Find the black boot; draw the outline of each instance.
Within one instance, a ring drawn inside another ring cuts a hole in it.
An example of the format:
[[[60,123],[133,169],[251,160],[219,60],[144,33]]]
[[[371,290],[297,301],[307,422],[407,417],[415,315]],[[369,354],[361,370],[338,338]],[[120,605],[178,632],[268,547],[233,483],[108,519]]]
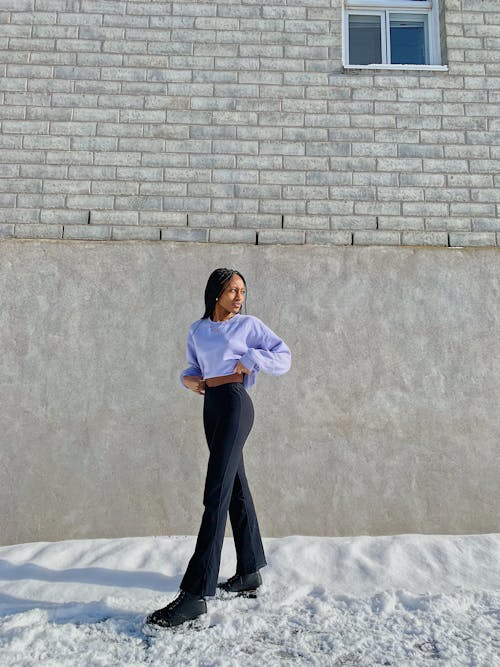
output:
[[[260,587],[262,583],[262,579],[259,571],[253,573],[240,575],[236,574],[229,578],[226,582],[217,585],[218,588],[225,592],[236,593],[255,593],[256,589]]]
[[[181,590],[177,597],[165,607],[154,612],[147,617],[146,624],[164,627],[173,627],[195,619],[199,616],[207,612],[207,607],[205,599],[186,591]]]

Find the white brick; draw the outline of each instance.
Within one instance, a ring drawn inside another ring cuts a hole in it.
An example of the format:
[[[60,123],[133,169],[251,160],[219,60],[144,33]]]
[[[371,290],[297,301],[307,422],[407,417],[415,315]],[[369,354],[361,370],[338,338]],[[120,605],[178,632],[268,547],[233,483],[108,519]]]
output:
[[[351,145],[351,152],[352,156],[367,157],[373,156],[378,158],[387,157],[397,157],[398,147],[396,144],[384,143],[386,144],[374,143],[356,143]],[[371,171],[372,167],[368,166],[367,170]]]
[[[9,238],[14,236],[14,225],[12,224],[0,224],[0,238]]]
[[[88,211],[74,210],[70,210],[63,208],[65,209],[52,209],[42,210],[40,216],[40,221],[43,223],[48,223],[52,225],[59,223],[63,225],[78,224],[86,224],[88,221]]]
[[[468,189],[450,188],[430,188],[426,190],[425,199],[429,202],[449,201],[454,202],[467,202],[471,200],[471,193]]]
[[[282,189],[282,195],[284,199],[303,199],[307,200],[318,199],[327,199],[329,194],[327,186],[317,186],[285,185]]]
[[[0,223],[22,223],[22,225],[27,224],[38,224],[40,217],[40,213],[38,209],[0,209]]]
[[[111,236],[112,240],[149,240],[153,241],[160,240],[160,230],[153,227],[125,226],[113,226]]]
[[[265,141],[260,143],[259,147],[261,155],[305,155],[305,143],[290,141],[289,142],[283,141]]]
[[[299,200],[264,200],[260,202],[260,211],[264,213],[268,213],[282,215],[290,214],[297,215],[304,215],[306,212],[306,202]]]
[[[306,149],[306,155],[311,156],[320,156],[347,157],[351,151],[351,147],[347,140],[343,136],[339,136],[336,140],[325,142],[307,142],[305,147]]]
[[[217,9],[216,5],[204,3],[175,2],[167,4],[171,5],[171,10],[174,15],[195,16],[215,16]],[[152,3],[148,3],[149,6]]]
[[[263,6],[262,11],[262,15],[265,19],[270,18],[306,19],[306,7],[273,6],[268,6]]]
[[[402,232],[402,245],[417,245],[448,246],[448,234],[444,232],[422,232],[417,231],[413,232]]]
[[[375,230],[371,231],[354,231],[353,236],[353,245],[401,245],[401,236],[399,232],[395,231],[388,231]]]
[[[276,127],[253,127],[244,125],[237,128],[237,133],[238,139],[247,140],[257,140],[261,141],[260,148],[263,153],[263,147],[264,145],[268,146],[267,141],[272,142],[275,140],[280,140],[282,135],[282,128]]]
[[[68,239],[82,239],[105,240],[111,240],[111,227],[107,225],[99,225],[89,224],[87,225],[70,225],[64,227],[64,231],[63,238]]]
[[[235,195],[235,186],[230,183],[217,184],[213,183],[199,183],[189,183],[187,186],[189,196],[194,197],[208,197],[212,198],[223,197],[233,198]]]
[[[354,212],[357,214],[364,214],[362,215],[370,214],[378,216],[386,215],[389,216],[399,216],[401,213],[401,201],[378,201],[374,202],[364,201],[357,201],[354,205]]]
[[[282,228],[283,215],[263,214],[250,214],[238,213],[236,216],[236,227],[243,228],[251,228],[256,230],[261,229],[265,229]]]
[[[364,114],[356,115],[352,114],[350,119],[352,127],[363,127],[367,128],[371,127],[376,128],[396,128],[396,119],[394,116],[386,115],[374,115]]]
[[[354,205],[352,201],[338,201],[332,200],[330,201],[313,201],[307,203],[307,213],[311,215],[334,215],[339,214],[347,216],[351,216],[354,209]]]
[[[212,173],[213,175],[213,181],[216,183],[257,183],[259,179],[259,171],[257,170],[218,169],[214,169]],[[261,172],[261,178],[263,173],[269,173],[267,172]],[[264,180],[261,182],[268,182]]]
[[[329,229],[329,216],[317,216],[311,215],[305,216],[289,215],[285,215],[283,221],[283,227],[286,229]]]
[[[255,231],[248,229],[223,229],[211,228],[209,234],[209,241],[216,243],[243,243],[256,244],[257,235]]]
[[[142,195],[136,195],[132,196],[115,196],[115,210],[152,210],[161,211],[162,197],[158,196]]]
[[[214,140],[212,143],[212,149],[214,153],[223,153],[241,155],[258,155],[258,142],[254,141],[228,140]],[[210,152],[210,148],[206,148],[204,152]]]
[[[377,166],[380,171],[403,172],[422,172],[422,159],[400,158],[381,158],[377,160]]]
[[[5,208],[10,208],[15,206],[16,196],[15,194],[4,194],[0,193],[0,207]],[[24,195],[20,195],[21,197]],[[36,195],[39,196],[41,195]]]
[[[415,173],[406,174],[400,174],[400,182],[402,186],[440,187],[444,187],[446,182],[446,176],[443,174]],[[393,198],[397,198],[397,193],[395,190],[390,196]],[[403,191],[399,194],[403,198],[407,198]],[[407,189],[406,192],[410,192]]]
[[[468,173],[468,164],[466,160],[458,160],[446,159],[440,160],[424,159],[423,164],[423,171],[428,172],[435,173],[435,172],[448,174],[451,173]]]
[[[136,220],[137,214],[134,213],[134,218],[131,219],[131,224],[150,226],[187,227],[188,217],[186,213],[181,213],[145,211],[140,211]],[[115,224],[118,224],[119,216],[117,215]]]
[[[392,216],[387,216],[383,215],[378,217],[378,229],[383,230],[412,231],[421,231],[425,229],[424,217],[410,217],[408,216],[402,217],[398,215]]]
[[[334,199],[354,201],[361,200],[365,200],[372,201],[376,200],[376,188],[371,186],[350,186],[342,187],[330,186],[329,193],[330,198]]]
[[[284,156],[283,161],[285,169],[290,169],[307,170],[305,171],[314,170],[325,171],[329,169],[329,160],[325,157],[290,157]]]
[[[226,4],[225,3],[221,3],[218,8],[219,16],[233,16],[247,18],[259,18],[261,10],[260,6],[246,6],[238,5],[230,3]]]
[[[103,195],[92,195],[69,195],[66,200],[68,208],[77,208],[89,210],[90,209],[113,209],[113,196]]]
[[[492,203],[451,203],[450,208],[450,214],[462,216],[466,215],[469,216],[492,217],[496,215],[496,205]]]
[[[496,188],[490,189],[485,188],[479,189],[473,188],[471,191],[471,197],[472,201],[479,202],[500,202],[500,189]]]
[[[284,32],[284,21],[281,19],[250,19],[242,18],[240,22],[240,36],[244,36],[247,32],[253,37],[252,42],[256,41],[254,35],[263,32]]]
[[[270,156],[245,156],[237,156],[237,166],[241,169],[281,169],[283,165],[283,158],[280,156],[268,155]]]
[[[207,18],[198,18],[195,20],[194,27],[201,30],[216,30],[221,31],[228,30],[238,30],[239,26],[239,22],[238,19],[218,17],[214,18],[211,17]]]
[[[465,233],[455,232],[450,232],[449,237],[449,246],[496,246],[496,238],[495,233],[479,232],[469,232]]]
[[[352,215],[346,216],[341,214],[340,208],[338,208],[336,214],[330,216],[330,228],[339,230],[343,229],[354,230],[373,230],[377,229],[377,220],[375,215]]]
[[[438,203],[434,202],[430,203],[425,202],[403,202],[402,207],[403,211],[403,215],[416,216],[422,215],[425,216],[445,216],[449,214],[449,205],[446,203]]]
[[[371,185],[392,187],[393,186],[397,186],[398,180],[398,174],[390,173],[389,172],[381,173],[360,172],[352,174],[352,184],[356,186],[359,185]],[[333,174],[337,176],[343,176],[343,174]]]
[[[459,217],[450,217],[427,217],[424,219],[425,223],[425,229],[429,231],[464,231],[471,232],[471,219],[466,217],[463,218]]]
[[[353,174],[349,171],[306,171],[306,183],[309,185],[351,185],[353,182]]]
[[[225,214],[217,213],[205,213],[201,214],[197,213],[190,213],[188,216],[188,224],[190,227],[203,228],[207,227],[210,228],[214,227],[231,228],[235,226],[236,215],[232,213]]]
[[[285,230],[264,230],[258,233],[258,245],[271,244],[305,244],[305,231]]]
[[[328,130],[325,128],[309,128],[311,127],[299,128],[295,127],[291,128],[287,127],[288,128],[282,128],[283,134],[283,139],[286,141],[300,142],[311,141],[321,142],[322,141],[328,141]],[[304,148],[304,154],[305,152],[305,146]]]
[[[240,156],[237,157],[232,155],[193,155],[189,156],[189,165],[196,169],[231,169],[235,167],[237,162],[237,159],[240,160]]]
[[[403,157],[430,158],[439,159],[444,157],[444,152],[442,146],[405,143],[398,146],[399,157]]]
[[[258,211],[259,203],[258,199],[214,199],[212,202],[212,212],[231,213],[255,213]]]
[[[192,212],[208,212],[210,209],[210,198],[183,197],[163,197],[163,208],[167,211],[174,211],[181,212],[179,211]]]
[[[283,83],[283,75],[281,72],[277,72],[266,70],[252,71],[244,71],[238,72],[237,79],[239,84],[260,84],[259,93],[260,97],[283,97],[283,94],[280,95],[279,91]],[[293,93],[293,87],[286,87],[288,88],[287,92]],[[301,90],[298,96],[301,96]]]
[[[279,31],[279,32],[268,31],[261,34],[261,39],[263,43],[299,45],[306,44],[306,35],[298,33],[283,32]]]
[[[251,184],[237,184],[235,187],[235,196],[241,198],[250,198],[273,199],[279,199],[282,189],[280,185],[258,184],[255,185]]]
[[[305,241],[309,244],[332,245],[352,245],[352,233],[348,231],[313,231],[307,230],[305,233]]]
[[[200,242],[206,242],[208,239],[208,229],[193,229],[171,228],[162,228],[161,233],[161,240],[166,241]]]
[[[14,236],[18,238],[35,238],[58,239],[62,238],[62,232],[63,228],[61,225],[53,224],[16,224],[14,230]]]

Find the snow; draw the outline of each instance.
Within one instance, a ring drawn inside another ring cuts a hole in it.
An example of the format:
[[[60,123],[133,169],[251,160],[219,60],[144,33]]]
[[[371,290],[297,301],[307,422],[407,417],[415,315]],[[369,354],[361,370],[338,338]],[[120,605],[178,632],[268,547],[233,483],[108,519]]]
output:
[[[83,667],[149,665],[193,667],[239,667],[297,665],[372,667],[379,664],[399,667],[432,665],[500,667],[500,534],[468,536],[411,535],[339,538],[296,536],[264,539],[268,566],[262,570],[264,584],[257,598],[208,599],[208,613],[195,629],[182,626],[175,630],[163,630],[151,637],[141,631],[145,614],[168,603],[176,593],[195,542],[195,537],[159,537],[88,540],[26,544],[0,548],[0,666]],[[221,580],[233,575],[235,565],[233,541],[226,538],[222,555]]]

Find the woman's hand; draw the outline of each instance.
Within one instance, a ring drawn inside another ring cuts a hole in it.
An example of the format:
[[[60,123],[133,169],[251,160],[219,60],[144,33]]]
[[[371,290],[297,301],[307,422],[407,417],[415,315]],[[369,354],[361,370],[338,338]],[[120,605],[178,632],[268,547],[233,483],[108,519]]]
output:
[[[184,386],[196,393],[203,395],[205,394],[205,381],[199,376],[184,376],[182,379]]]
[[[234,369],[233,373],[244,374],[251,374],[251,371],[244,366],[240,361],[238,361]]]

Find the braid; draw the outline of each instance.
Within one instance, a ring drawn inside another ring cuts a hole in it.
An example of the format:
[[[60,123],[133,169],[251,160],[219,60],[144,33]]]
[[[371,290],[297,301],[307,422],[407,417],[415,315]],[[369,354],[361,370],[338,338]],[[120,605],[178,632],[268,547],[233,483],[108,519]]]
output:
[[[205,311],[202,319],[210,318],[213,314],[217,299],[226,288],[234,274],[238,275],[242,279],[246,287],[246,282],[243,276],[237,270],[225,268],[218,268],[212,272],[207,282],[204,298],[205,302]]]

